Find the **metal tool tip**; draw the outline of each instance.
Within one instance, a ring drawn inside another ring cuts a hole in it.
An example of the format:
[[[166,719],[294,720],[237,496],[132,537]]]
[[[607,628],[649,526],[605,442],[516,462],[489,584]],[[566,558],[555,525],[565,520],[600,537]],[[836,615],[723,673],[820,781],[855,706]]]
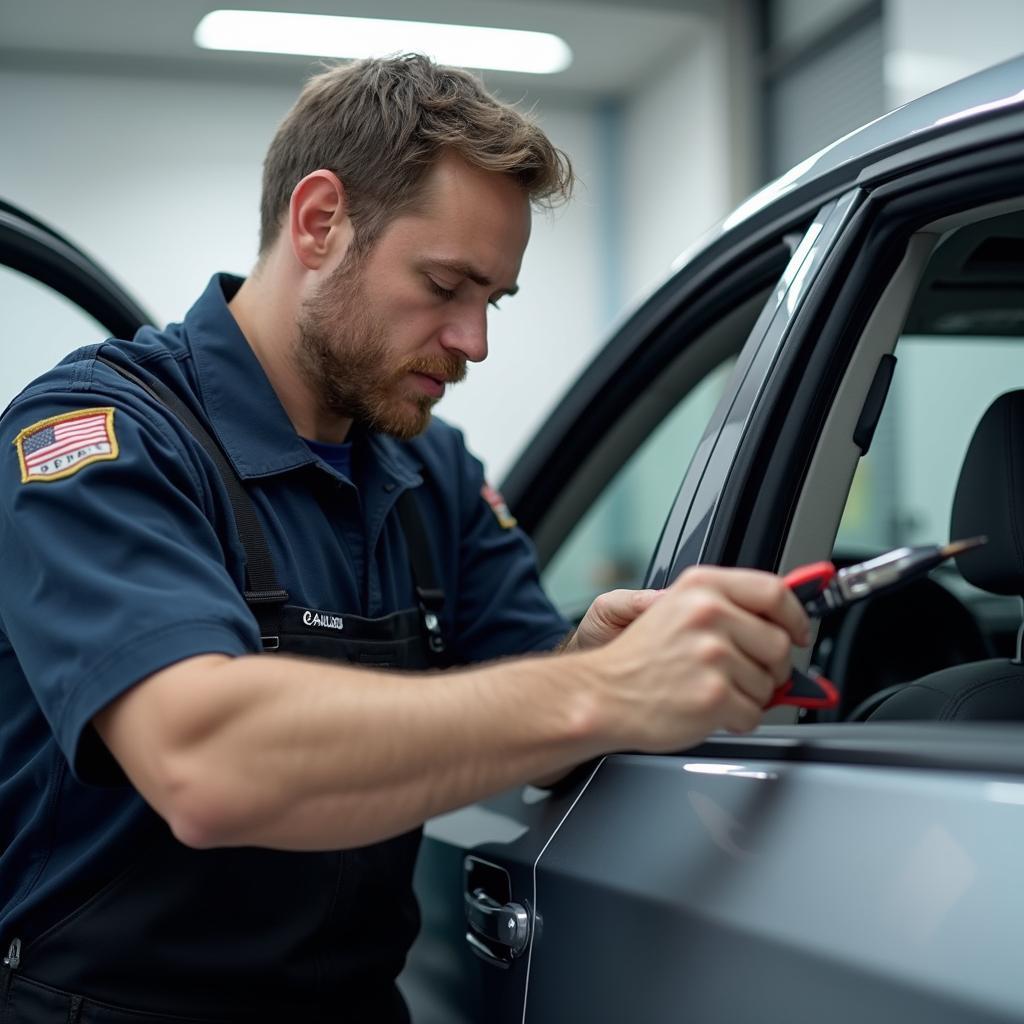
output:
[[[972,549],[986,544],[988,540],[987,536],[979,536],[972,538],[951,542],[942,548],[941,551],[943,558],[950,558]]]

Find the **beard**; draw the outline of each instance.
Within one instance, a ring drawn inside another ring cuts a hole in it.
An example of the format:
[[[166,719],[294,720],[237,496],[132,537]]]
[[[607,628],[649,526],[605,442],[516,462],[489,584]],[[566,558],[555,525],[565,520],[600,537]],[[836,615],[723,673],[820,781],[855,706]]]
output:
[[[451,355],[421,356],[395,360],[384,323],[374,316],[366,296],[362,273],[366,254],[351,253],[303,305],[297,322],[298,342],[294,358],[301,376],[310,388],[320,411],[349,419],[370,430],[406,440],[421,434],[429,425],[432,407],[439,399],[417,392],[409,378],[410,373],[421,373],[456,384],[466,376],[466,359]]]

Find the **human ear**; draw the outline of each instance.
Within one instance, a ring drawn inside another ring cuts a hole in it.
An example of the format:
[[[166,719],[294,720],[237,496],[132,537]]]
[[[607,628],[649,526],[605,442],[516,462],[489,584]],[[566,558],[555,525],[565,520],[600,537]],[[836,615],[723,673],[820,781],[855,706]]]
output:
[[[352,228],[349,220],[346,190],[338,177],[332,171],[321,169],[309,174],[296,185],[291,195],[289,207],[289,231],[293,253],[300,264],[311,270],[320,270],[328,261],[333,262],[339,248],[346,250],[351,240]]]

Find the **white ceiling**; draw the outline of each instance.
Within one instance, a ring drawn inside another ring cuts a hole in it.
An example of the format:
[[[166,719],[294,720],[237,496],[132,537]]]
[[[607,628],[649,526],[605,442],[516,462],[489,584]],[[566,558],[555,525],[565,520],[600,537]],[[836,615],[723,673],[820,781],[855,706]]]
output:
[[[85,71],[300,82],[312,66],[309,58],[205,51],[192,44],[193,29],[205,12],[222,7],[379,17],[548,31],[563,36],[574,52],[573,66],[556,76],[484,72],[488,85],[510,100],[535,97],[575,97],[591,101],[630,93],[694,41],[701,19],[714,13],[715,0],[556,0],[293,0],[101,0],[0,0],[0,67]]]

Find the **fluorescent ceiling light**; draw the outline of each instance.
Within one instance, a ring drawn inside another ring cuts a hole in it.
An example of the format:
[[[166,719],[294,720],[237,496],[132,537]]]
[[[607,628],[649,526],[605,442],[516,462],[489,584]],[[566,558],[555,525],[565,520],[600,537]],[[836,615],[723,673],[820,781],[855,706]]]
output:
[[[239,10],[218,10],[208,13],[195,29],[194,40],[199,47],[224,50],[277,53],[357,59],[409,52],[424,53],[440,63],[457,66],[543,74],[557,73],[569,67],[573,54],[563,39],[548,33],[420,22]]]

